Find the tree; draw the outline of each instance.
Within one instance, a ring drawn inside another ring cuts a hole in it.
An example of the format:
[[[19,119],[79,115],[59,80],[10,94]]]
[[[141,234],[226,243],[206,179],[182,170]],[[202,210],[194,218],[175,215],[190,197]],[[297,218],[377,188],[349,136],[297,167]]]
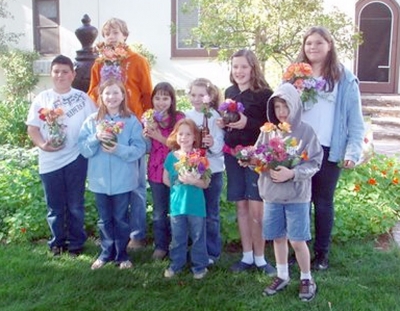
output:
[[[322,25],[329,29],[333,35],[339,52],[344,57],[353,57],[355,47],[360,43],[361,35],[356,30],[351,19],[344,13],[336,9],[329,13],[324,13],[323,6],[323,0],[189,0],[184,9],[187,13],[193,10],[199,10],[199,26],[191,30],[191,40],[200,43],[205,49],[219,48],[218,56],[219,60],[227,60],[234,51],[243,48],[251,48],[263,64],[271,58],[283,65],[296,58],[300,49],[303,34],[311,25]]]
[[[0,27],[0,51],[3,51],[8,49],[8,45],[10,42],[14,43],[18,43],[19,38],[24,34],[12,33],[10,33],[6,32],[5,25],[1,26]],[[0,19],[13,19],[13,15],[8,11],[8,8],[6,0],[0,0]]]

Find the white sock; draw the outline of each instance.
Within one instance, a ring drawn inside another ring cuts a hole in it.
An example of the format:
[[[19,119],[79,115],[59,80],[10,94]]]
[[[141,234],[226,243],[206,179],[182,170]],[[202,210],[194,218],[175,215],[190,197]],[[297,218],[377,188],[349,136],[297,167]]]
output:
[[[254,256],[254,260],[257,267],[260,267],[266,265],[267,263],[264,256]]]
[[[287,280],[289,277],[289,269],[288,264],[278,264],[276,265],[277,271],[277,275],[280,279]]]
[[[248,252],[243,252],[243,256],[241,261],[247,264],[252,264],[254,263],[253,252],[254,251],[250,251]]]
[[[307,279],[311,280],[312,279],[311,275],[311,271],[310,271],[306,273],[301,272],[300,279],[301,280]]]

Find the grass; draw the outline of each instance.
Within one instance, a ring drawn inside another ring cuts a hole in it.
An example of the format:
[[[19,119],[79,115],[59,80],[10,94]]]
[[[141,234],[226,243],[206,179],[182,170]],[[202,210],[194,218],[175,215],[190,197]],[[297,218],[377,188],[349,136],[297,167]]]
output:
[[[168,265],[168,261],[154,262],[149,259],[153,250],[149,247],[131,254],[134,265],[134,269],[121,271],[111,264],[97,271],[91,271],[90,266],[97,256],[98,248],[93,241],[88,241],[85,253],[77,258],[72,258],[66,255],[56,258],[49,254],[45,243],[0,245],[0,311],[55,310],[239,310],[352,310],[375,310],[400,310],[400,300],[399,290],[400,262],[400,249],[392,244],[388,251],[377,250],[374,246],[374,241],[352,241],[342,245],[334,244],[332,248],[331,267],[328,271],[312,273],[318,285],[318,295],[311,303],[300,302],[297,297],[299,272],[297,266],[293,269],[292,280],[287,289],[273,297],[265,297],[261,295],[263,289],[272,279],[257,272],[237,274],[233,274],[228,271],[230,265],[240,258],[240,254],[224,252],[218,264],[210,269],[209,273],[204,280],[194,280],[191,273],[187,271],[170,280],[163,279],[163,271]],[[267,258],[273,258],[271,244],[267,244]]]

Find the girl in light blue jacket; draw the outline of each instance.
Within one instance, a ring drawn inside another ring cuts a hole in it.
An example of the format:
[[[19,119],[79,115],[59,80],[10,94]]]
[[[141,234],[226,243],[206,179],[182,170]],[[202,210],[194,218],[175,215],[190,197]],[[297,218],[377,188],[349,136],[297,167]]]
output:
[[[328,30],[323,27],[317,26],[309,29],[304,36],[301,50],[297,61],[310,64],[315,78],[323,78],[326,82],[324,90],[318,92],[318,98],[316,102],[304,102],[304,110],[302,116],[302,120],[310,124],[316,133],[324,152],[324,156],[321,169],[312,179],[312,201],[314,205],[315,217],[315,229],[314,258],[312,264],[314,270],[326,270],[329,266],[328,258],[331,241],[331,235],[334,219],[334,206],[333,202],[335,189],[342,169],[352,169],[359,160],[362,152],[362,144],[365,130],[362,114],[360,93],[358,85],[358,79],[339,62],[333,39]]]
[[[118,264],[120,269],[132,268],[126,248],[129,241],[129,223],[128,210],[131,192],[137,185],[139,177],[134,162],[141,158],[145,152],[145,143],[142,137],[142,128],[140,123],[134,115],[128,110],[126,102],[126,91],[121,81],[112,79],[104,81],[99,87],[99,111],[88,117],[81,128],[78,143],[81,154],[88,159],[88,172],[89,190],[94,193],[99,216],[98,226],[100,231],[101,245],[101,254],[91,267],[92,270],[102,268],[108,261],[113,261]]]

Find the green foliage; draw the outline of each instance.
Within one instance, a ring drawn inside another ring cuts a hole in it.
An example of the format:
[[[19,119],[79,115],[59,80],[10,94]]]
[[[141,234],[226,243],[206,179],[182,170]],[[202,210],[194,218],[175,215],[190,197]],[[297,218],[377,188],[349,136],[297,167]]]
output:
[[[19,39],[24,34],[20,33],[15,33],[11,32],[11,33],[6,31],[6,24],[7,24],[4,20],[4,24],[0,27],[0,51],[4,52],[8,49],[8,45],[11,43],[18,43]],[[13,15],[8,11],[8,6],[6,0],[0,0],[0,20],[5,19],[13,19]]]
[[[271,58],[281,63],[293,60],[298,54],[301,44],[302,35],[311,25],[322,25],[328,28],[334,36],[339,52],[347,56],[353,57],[354,49],[360,42],[360,34],[356,31],[351,18],[344,13],[336,9],[328,13],[324,13],[323,0],[215,0],[189,0],[184,9],[187,13],[199,9],[199,26],[191,30],[191,40],[202,44],[207,49],[219,47],[219,59],[227,60],[234,51],[244,48],[250,48],[254,50],[259,59],[263,63]]]
[[[335,208],[336,214],[333,234],[335,239],[341,241],[346,241],[352,238],[360,238],[371,235],[377,235],[389,231],[399,219],[400,213],[400,192],[399,177],[400,162],[395,158],[377,154],[366,164],[361,165],[352,170],[344,170],[339,180],[338,186],[335,196]]]
[[[145,57],[149,63],[150,67],[152,67],[154,66],[156,62],[157,56],[150,52],[142,43],[136,43],[138,42],[131,44],[130,46],[132,49],[134,51]]]
[[[33,61],[38,59],[38,54],[34,52],[30,52],[18,50],[11,50],[0,54],[0,65],[4,70],[6,81],[5,85],[1,89],[1,97],[5,99],[0,102],[0,114],[2,117],[0,120],[0,144],[9,143],[16,146],[24,147],[32,145],[27,135],[25,122],[30,104],[27,99],[27,95],[31,92],[38,81],[38,76],[33,71]]]
[[[27,95],[31,92],[38,81],[38,76],[33,71],[33,62],[39,58],[39,54],[35,52],[25,51],[15,49],[0,54],[0,65],[4,71],[6,83],[1,90],[4,97],[11,103],[16,100],[26,99]]]

